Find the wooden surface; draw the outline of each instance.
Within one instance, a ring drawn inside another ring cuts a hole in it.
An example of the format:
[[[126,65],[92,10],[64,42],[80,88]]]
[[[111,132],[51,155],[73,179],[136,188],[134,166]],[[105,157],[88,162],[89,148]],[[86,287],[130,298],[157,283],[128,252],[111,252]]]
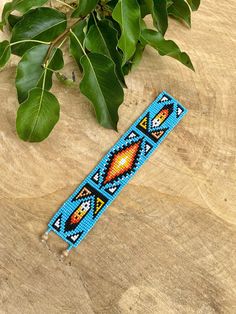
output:
[[[167,36],[173,39],[190,54],[196,69],[196,74],[167,57],[161,58],[151,49],[147,50],[140,68],[129,76],[125,101],[120,110],[119,134],[99,127],[95,120],[93,110],[86,100],[77,91],[66,90],[56,83],[54,89],[61,103],[61,119],[48,140],[39,144],[24,143],[18,139],[15,129],[15,114],[18,106],[14,87],[15,63],[14,58],[0,76],[0,176],[0,313],[77,313],[88,314],[139,313],[189,313],[236,313],[236,157],[235,36],[235,0],[215,1],[205,0],[197,13],[193,15],[192,31],[172,21]],[[102,217],[86,239],[65,261],[60,261],[60,252],[66,245],[53,233],[46,247],[38,240],[46,228],[48,221],[60,205],[97,163],[106,152],[163,88],[189,108],[189,113],[139,172]],[[68,71],[76,67],[71,61],[67,67]]]

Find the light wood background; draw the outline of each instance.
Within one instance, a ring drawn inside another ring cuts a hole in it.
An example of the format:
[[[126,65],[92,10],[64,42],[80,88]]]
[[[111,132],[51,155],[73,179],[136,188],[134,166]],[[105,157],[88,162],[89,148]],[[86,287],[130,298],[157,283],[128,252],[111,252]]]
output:
[[[157,313],[199,313],[203,314],[220,313],[236,313],[236,126],[235,86],[236,80],[235,65],[236,15],[235,0],[217,1],[204,0],[200,10],[194,14],[191,31],[172,20],[167,37],[175,40],[191,57],[196,69],[196,74],[168,57],[160,58],[153,49],[148,49],[138,70],[129,76],[125,101],[120,110],[119,134],[102,128],[96,123],[91,105],[75,90],[68,90],[56,83],[54,89],[61,103],[61,119],[48,140],[39,144],[25,143],[18,139],[15,129],[15,114],[18,106],[14,84],[16,58],[0,73],[0,237],[0,313],[74,313],[91,314],[136,313],[140,314]],[[63,262],[59,255],[66,245],[55,235],[51,234],[47,247],[40,242],[40,236],[46,229],[48,221],[62,203],[119,137],[164,88],[189,109],[189,113],[144,166],[105,213],[86,239]],[[75,63],[69,62],[67,72],[75,68]]]

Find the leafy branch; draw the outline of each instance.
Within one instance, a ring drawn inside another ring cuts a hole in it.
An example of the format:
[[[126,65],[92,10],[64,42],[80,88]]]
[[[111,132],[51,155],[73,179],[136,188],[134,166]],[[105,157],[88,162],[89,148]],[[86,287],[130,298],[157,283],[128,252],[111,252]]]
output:
[[[79,89],[93,105],[97,120],[101,125],[107,128],[117,129],[118,115],[118,109],[124,100],[125,76],[137,66],[147,45],[151,46],[162,56],[168,56],[174,58],[192,70],[194,69],[189,56],[184,52],[171,40],[166,40],[164,36],[168,27],[168,21],[170,16],[185,23],[189,28],[191,24],[191,11],[197,10],[200,4],[200,0],[80,0],[53,0],[58,3],[57,8],[50,6],[54,1],[40,0],[14,0],[6,3],[3,9],[0,25],[1,30],[7,27],[11,33],[11,38],[0,43],[0,69],[6,65],[12,54],[19,56],[20,60],[17,67],[16,83],[17,95],[20,106],[17,113],[16,126],[17,132],[20,138],[26,141],[41,141],[48,137],[58,120],[60,115],[60,106],[58,100],[50,91],[53,81],[53,74],[62,83]],[[79,85],[59,72],[64,66],[63,54],[61,48],[65,42],[69,47],[69,52],[76,62],[83,75]],[[143,19],[149,14],[153,21],[153,29],[148,29]],[[17,15],[12,13],[18,11]]]

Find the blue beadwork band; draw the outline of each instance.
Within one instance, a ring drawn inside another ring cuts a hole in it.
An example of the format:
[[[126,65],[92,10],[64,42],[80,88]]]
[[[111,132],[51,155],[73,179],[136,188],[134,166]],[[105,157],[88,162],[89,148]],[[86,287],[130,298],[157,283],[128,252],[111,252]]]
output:
[[[182,105],[166,92],[162,92],[152,104],[147,109],[104,157],[97,166],[87,177],[60,208],[48,224],[49,230],[46,232],[53,231],[69,244],[68,251],[73,247],[77,247],[92,228],[105,210],[117,196],[128,182],[142,165],[184,116],[188,112]]]

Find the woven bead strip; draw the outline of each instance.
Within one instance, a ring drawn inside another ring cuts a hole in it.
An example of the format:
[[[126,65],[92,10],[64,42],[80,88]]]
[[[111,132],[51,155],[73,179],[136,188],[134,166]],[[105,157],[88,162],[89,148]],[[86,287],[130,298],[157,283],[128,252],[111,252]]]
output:
[[[185,108],[164,90],[137,120],[104,157],[94,169],[59,209],[48,224],[48,232],[53,231],[65,241],[68,243],[68,251],[73,247],[77,247],[96,223],[106,209],[113,201],[137,171],[184,116],[188,112]]]

